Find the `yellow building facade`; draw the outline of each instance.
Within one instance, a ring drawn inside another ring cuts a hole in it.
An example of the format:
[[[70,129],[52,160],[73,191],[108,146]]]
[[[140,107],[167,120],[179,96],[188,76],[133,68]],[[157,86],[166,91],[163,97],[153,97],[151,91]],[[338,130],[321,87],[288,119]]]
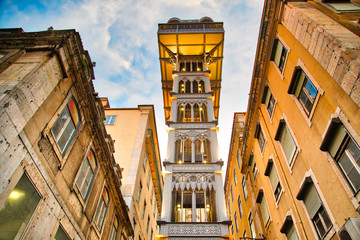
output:
[[[107,131],[111,136],[114,141],[115,161],[122,167],[122,180],[123,184],[121,188],[123,195],[129,209],[129,214],[134,230],[134,240],[154,240],[159,231],[157,224],[157,219],[161,211],[163,184],[160,157],[155,118],[153,105],[139,105],[138,108],[111,108],[106,98],[102,98],[102,102],[105,109],[106,118],[105,123]]]
[[[232,216],[233,224],[232,228],[236,239],[243,237],[274,239],[360,239],[360,203],[360,166],[359,162],[360,150],[360,53],[360,36],[359,25],[360,9],[358,1],[344,1],[340,3],[321,1],[265,1],[251,86],[249,101],[243,128],[237,127],[235,120],[231,144],[225,186],[228,212],[237,212],[237,221]],[[244,184],[247,188],[248,199],[244,199]],[[238,214],[241,205],[243,214]],[[236,200],[240,195],[240,203]],[[250,226],[255,221],[254,227]]]

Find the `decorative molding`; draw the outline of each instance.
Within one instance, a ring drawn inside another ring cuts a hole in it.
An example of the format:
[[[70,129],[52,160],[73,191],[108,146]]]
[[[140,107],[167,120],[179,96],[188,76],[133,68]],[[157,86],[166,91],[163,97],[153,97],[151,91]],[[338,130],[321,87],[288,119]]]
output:
[[[169,235],[176,235],[191,236],[196,235],[209,236],[220,235],[221,233],[221,228],[219,225],[209,224],[198,224],[194,225],[182,224],[175,224],[173,225],[169,225]]]
[[[195,122],[189,122],[187,123],[171,123],[170,126],[172,128],[180,129],[179,128],[185,129],[204,128],[202,129],[207,128],[207,129],[212,128],[216,126],[216,123],[214,122],[203,123]]]
[[[200,140],[202,141],[206,139],[210,140],[211,136],[210,134],[210,130],[206,129],[208,130],[176,130],[175,133],[175,141],[179,140],[185,141],[189,139],[193,141],[196,140]]]

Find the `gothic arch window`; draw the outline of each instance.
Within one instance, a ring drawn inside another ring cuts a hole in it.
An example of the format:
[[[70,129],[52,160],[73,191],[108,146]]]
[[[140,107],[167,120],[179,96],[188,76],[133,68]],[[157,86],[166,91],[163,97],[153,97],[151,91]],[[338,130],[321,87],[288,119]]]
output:
[[[180,62],[180,71],[185,71],[186,70],[185,67],[185,63],[184,62]]]
[[[203,80],[201,80],[198,85],[198,92],[200,93],[204,93],[205,91],[205,84]]]
[[[198,93],[199,92],[199,88],[198,83],[195,79],[193,82],[193,93]]]
[[[184,81],[181,80],[179,83],[178,92],[181,93],[185,93],[185,86]]]
[[[190,72],[191,68],[191,63],[190,62],[186,62],[185,66],[186,64],[186,71],[189,72]]]
[[[183,104],[179,104],[178,108],[177,117],[177,121],[180,122],[184,122],[184,114],[185,108]]]
[[[197,62],[193,61],[192,64],[192,71],[197,71]]]
[[[185,117],[184,115],[185,119],[184,118],[185,122],[191,122],[191,106],[190,104],[186,104],[185,109]]]
[[[200,122],[200,110],[199,105],[195,103],[193,106],[194,117],[193,120],[195,122]]]
[[[199,140],[195,140],[194,145],[195,143],[195,162],[202,162],[203,160],[203,152],[201,152],[202,148],[202,142]]]
[[[185,93],[191,93],[191,82],[190,81],[186,81],[185,84]]]
[[[206,104],[202,104],[200,108],[200,116],[201,122],[208,122],[207,109],[207,108]]]
[[[203,71],[203,66],[202,62],[198,62],[198,66],[196,67],[198,67],[197,71]]]
[[[183,161],[184,162],[191,162],[192,144],[191,140],[189,139],[185,141],[184,144]]]
[[[211,150],[210,145],[211,147],[211,142],[209,140],[205,139],[202,143],[202,147],[201,151],[203,151],[203,161],[204,163],[208,162],[212,162],[211,154]]]

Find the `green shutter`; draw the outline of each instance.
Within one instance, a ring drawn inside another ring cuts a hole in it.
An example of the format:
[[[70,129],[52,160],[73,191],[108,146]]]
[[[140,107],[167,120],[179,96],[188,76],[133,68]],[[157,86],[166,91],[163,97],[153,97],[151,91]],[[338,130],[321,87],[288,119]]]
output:
[[[313,219],[313,218],[321,206],[322,204],[320,199],[314,186],[315,185],[312,185],[308,187],[308,188],[304,198],[304,202],[311,219]]]
[[[338,125],[335,131],[334,132],[333,136],[329,145],[328,150],[332,157],[336,157],[335,156],[337,152],[340,147],[340,146],[343,141],[345,136],[346,136],[346,132],[342,124],[338,124]]]

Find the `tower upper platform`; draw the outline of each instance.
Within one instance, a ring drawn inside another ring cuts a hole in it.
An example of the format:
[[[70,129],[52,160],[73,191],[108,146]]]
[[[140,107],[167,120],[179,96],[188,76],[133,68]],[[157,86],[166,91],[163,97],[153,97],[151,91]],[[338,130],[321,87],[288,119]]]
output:
[[[224,31],[222,22],[214,22],[210,17],[205,17],[195,20],[181,20],[177,18],[172,18],[166,23],[162,23],[158,25],[158,38],[162,85],[165,115],[166,120],[170,118],[171,98],[170,92],[173,90],[173,76],[180,73],[176,71],[176,66],[181,59],[191,58],[197,58],[203,60],[204,65],[206,65],[206,69],[198,73],[209,76],[210,80],[211,88],[213,92],[213,102],[215,119],[218,119],[221,82],[222,63],[223,55]]]

